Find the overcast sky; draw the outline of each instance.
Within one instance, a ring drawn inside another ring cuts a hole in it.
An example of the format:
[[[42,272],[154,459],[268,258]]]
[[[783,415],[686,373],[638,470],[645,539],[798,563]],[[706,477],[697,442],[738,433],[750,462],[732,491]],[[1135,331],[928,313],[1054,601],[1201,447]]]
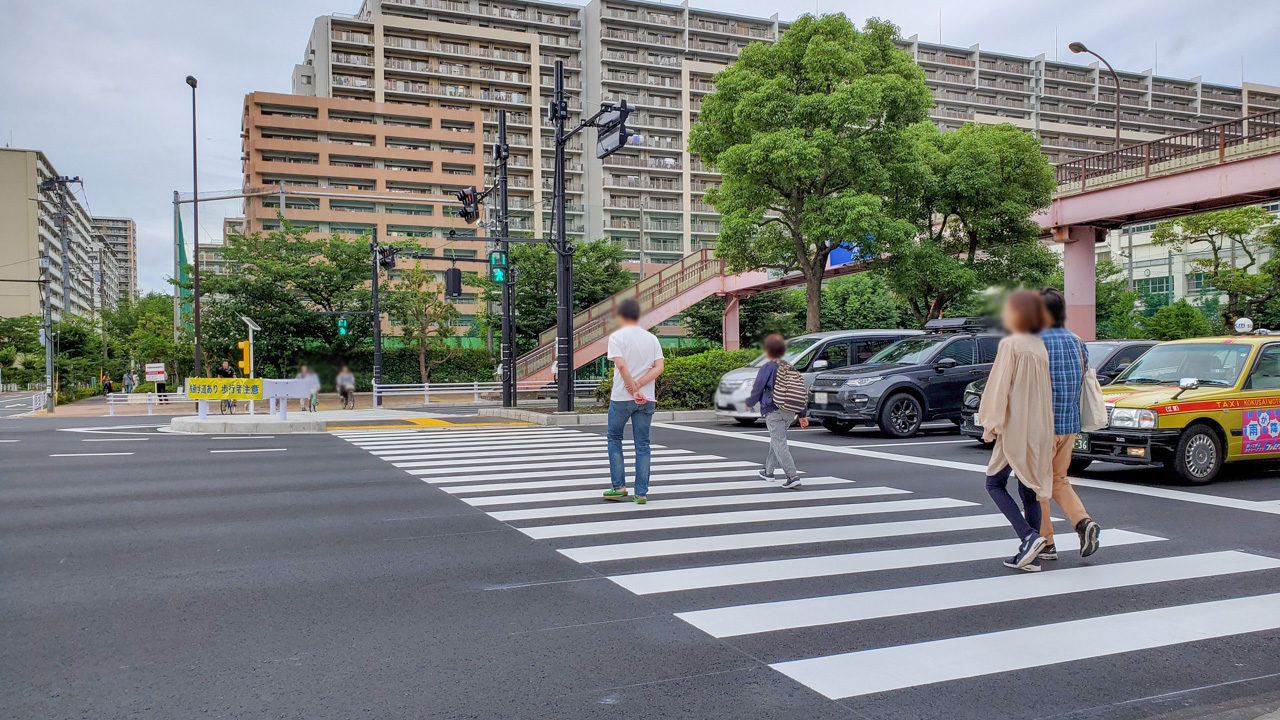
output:
[[[81,176],[91,213],[133,217],[139,225],[140,283],[143,290],[164,290],[172,269],[172,191],[191,191],[190,92],[183,79],[190,73],[199,79],[200,185],[202,192],[241,187],[240,124],[243,96],[252,90],[289,92],[292,66],[300,60],[315,16],[357,10],[359,0],[144,0],[0,0],[0,145],[43,150],[60,173]],[[1155,67],[1159,74],[1233,84],[1246,81],[1280,86],[1280,56],[1274,43],[1280,26],[1280,3],[1275,0],[1074,0],[1070,2],[1039,0],[822,0],[810,6],[767,0],[700,0],[695,6],[792,20],[800,12],[845,12],[857,22],[874,15],[896,22],[905,36],[1033,56],[1068,57],[1067,43],[1079,39],[1108,58],[1118,69],[1139,70]],[[222,216],[240,214],[234,203],[202,207],[202,237],[220,236]]]

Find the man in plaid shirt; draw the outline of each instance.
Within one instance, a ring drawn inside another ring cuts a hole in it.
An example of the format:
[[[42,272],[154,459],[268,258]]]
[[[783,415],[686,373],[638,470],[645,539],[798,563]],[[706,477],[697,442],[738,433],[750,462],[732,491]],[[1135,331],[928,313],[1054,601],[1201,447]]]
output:
[[[1081,557],[1093,554],[1099,546],[1100,525],[1091,519],[1067,477],[1075,440],[1081,428],[1080,399],[1084,370],[1087,365],[1088,351],[1078,337],[1065,328],[1065,302],[1060,292],[1053,288],[1045,288],[1040,292],[1051,319],[1051,327],[1041,332],[1040,337],[1048,353],[1054,421],[1054,437],[1052,467],[1053,487],[1052,496],[1069,518],[1079,536]],[[1042,501],[1041,534],[1048,542],[1038,558],[1044,560],[1055,560],[1057,556],[1048,501]]]

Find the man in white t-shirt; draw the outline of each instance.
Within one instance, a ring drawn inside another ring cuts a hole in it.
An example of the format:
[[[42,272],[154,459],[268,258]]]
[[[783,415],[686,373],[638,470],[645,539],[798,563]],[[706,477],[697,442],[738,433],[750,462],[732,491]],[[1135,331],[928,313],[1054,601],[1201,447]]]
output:
[[[650,427],[656,407],[655,380],[665,370],[661,346],[657,337],[638,325],[640,310],[639,302],[629,297],[619,302],[615,313],[621,327],[609,336],[607,358],[615,364],[608,418],[607,443],[610,466],[611,489],[604,493],[604,500],[645,503],[650,477]],[[635,473],[634,496],[629,498],[625,483],[625,468],[622,447],[623,432],[629,419],[631,423],[635,454]]]

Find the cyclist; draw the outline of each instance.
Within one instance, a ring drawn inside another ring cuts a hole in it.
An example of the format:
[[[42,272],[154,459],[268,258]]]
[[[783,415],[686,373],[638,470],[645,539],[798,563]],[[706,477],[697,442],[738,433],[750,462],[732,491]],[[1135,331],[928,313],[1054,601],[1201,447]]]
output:
[[[355,380],[354,376],[346,365],[343,365],[338,374],[335,383],[341,399],[343,408],[354,408],[354,402]]]
[[[223,360],[220,366],[214,370],[214,376],[218,378],[224,378],[228,379],[236,377],[236,370],[232,368],[227,360]],[[234,413],[236,406],[236,401],[233,399],[223,399],[221,402],[221,409],[224,414],[229,413]]]

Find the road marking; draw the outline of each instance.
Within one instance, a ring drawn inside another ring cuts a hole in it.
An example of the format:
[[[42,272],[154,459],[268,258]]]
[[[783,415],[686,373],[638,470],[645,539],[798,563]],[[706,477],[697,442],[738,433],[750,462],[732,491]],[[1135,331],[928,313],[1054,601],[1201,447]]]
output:
[[[965,438],[966,439],[954,440],[930,441],[868,444],[862,445],[847,446],[847,447],[862,448],[890,447],[905,446],[916,446],[946,444],[973,443],[973,439]]]
[[[421,468],[428,465],[428,469],[408,470],[418,476],[435,475],[457,475],[461,472],[483,472],[520,467],[510,460],[495,464],[476,465],[459,469],[451,467],[441,467],[441,460],[420,462],[405,462],[393,461],[391,465],[401,468]],[[563,462],[535,462],[530,465],[546,470],[565,468],[587,468],[606,469],[610,467],[608,457],[600,454],[590,454],[576,460],[567,460]],[[695,455],[691,454],[672,456],[661,455],[651,458],[651,465],[716,460],[726,460],[720,455]],[[495,458],[489,457],[484,462],[495,463]],[[555,459],[555,456],[542,456],[546,459]],[[634,456],[627,464],[633,464]],[[547,471],[542,474],[553,474]]]
[[[829,698],[836,699],[1098,657],[1280,628],[1280,593],[1109,615],[955,638],[776,663],[770,666]]]
[[[887,487],[866,487],[808,491],[785,490],[779,487],[765,493],[711,497],[672,498],[648,505],[639,505],[628,502],[615,502],[499,511],[488,513],[495,519],[506,522],[512,521],[641,512],[651,512],[655,509],[683,509],[755,504],[768,504],[890,495],[909,494],[910,492]]]
[[[133,455],[133,452],[100,452],[98,453],[70,453],[50,454],[49,457],[87,457],[110,456],[124,456]]]
[[[556,492],[507,494],[495,496],[461,498],[464,502],[477,507],[570,500],[580,500],[601,499],[602,489],[598,487],[590,490],[577,490]],[[668,494],[714,492],[749,489],[758,490],[779,488],[779,484],[756,479],[755,480],[724,482],[707,482],[679,485],[662,485],[661,490],[664,497]],[[831,485],[849,485],[850,481],[833,477],[813,477],[804,479],[804,488]],[[665,500],[661,506],[667,507]]]
[[[0,443],[16,443],[20,441],[16,439],[0,439]]]
[[[374,454],[383,459],[391,461],[394,466],[403,468],[439,466],[441,462],[445,462],[457,472],[467,472],[471,465],[481,465],[494,462],[494,453],[486,452],[484,457],[462,458],[447,454],[443,455],[415,455],[384,457],[380,454]],[[606,454],[598,449],[587,452],[574,452],[565,450],[558,453],[525,455],[507,452],[501,453],[507,467],[516,467],[520,464],[554,460],[597,460]],[[651,456],[660,457],[679,455],[692,455],[694,451],[682,449],[651,450]],[[722,456],[700,456],[706,458],[718,458]],[[575,463],[563,463],[559,466],[572,465]]]
[[[553,429],[551,430],[500,430],[478,431],[413,431],[401,433],[379,433],[357,436],[338,436],[353,443],[379,443],[399,440],[450,441],[499,437],[506,438],[547,438],[580,435],[587,434],[577,430],[563,429]]]
[[[244,449],[217,449],[208,451],[211,453],[243,453],[266,452],[271,452],[286,451],[288,448],[246,448]]]
[[[894,501],[841,504],[778,509],[736,511],[629,519],[616,519],[604,521],[516,528],[533,539],[543,539],[712,526],[759,522],[808,519],[974,506],[975,503],[947,498],[926,498]]]
[[[494,449],[470,450],[464,452],[436,449],[426,452],[410,449],[408,450],[375,450],[370,452],[377,457],[388,460],[404,459],[408,456],[455,458],[488,457],[492,458],[495,454]],[[526,448],[503,448],[500,454],[504,457],[521,457],[556,452],[581,452],[592,451],[598,456],[607,454],[606,445],[602,442],[593,444],[576,443],[572,445],[550,446],[541,446]],[[655,451],[668,447],[664,445],[652,444],[651,449]],[[628,454],[634,451],[629,444],[624,446],[623,451]],[[682,452],[694,452],[686,450]]]
[[[458,494],[566,487],[595,487],[601,490],[611,482],[608,476],[581,478],[560,478],[555,480],[514,482],[479,485],[446,485],[437,487],[447,493]],[[651,486],[665,492],[667,488],[662,483],[666,481],[677,480],[710,479],[710,480],[757,476],[758,470],[739,470],[700,472],[680,472],[672,473],[652,472],[651,477]],[[713,486],[717,483],[706,483]]]
[[[1071,477],[1071,483],[1076,486],[1095,488],[1185,502],[1280,515],[1280,506],[1267,503],[1184,491],[1099,480]],[[863,450],[850,446],[831,446],[802,441],[790,441],[789,446],[884,460],[981,473],[985,475],[987,466],[977,464]],[[749,436],[742,433],[654,422],[653,427],[666,429],[744,439],[759,442],[768,442],[768,438]]]
[[[609,466],[605,465],[601,466],[587,467],[579,467],[575,469],[551,469],[517,473],[501,472],[467,476],[434,478],[423,478],[425,482],[433,484],[458,483],[469,483],[486,481],[544,477],[549,476],[564,477],[578,475],[596,475]],[[743,461],[728,461],[722,460],[717,462],[689,462],[678,466],[682,470],[702,470],[759,467],[758,463]],[[404,471],[414,475],[424,474],[421,469],[412,469]],[[683,456],[680,460],[690,460],[696,456]],[[661,465],[657,462],[653,462],[654,467]]]
[[[499,440],[471,440],[462,439],[451,442],[424,442],[380,443],[376,445],[355,445],[370,452],[399,448],[416,448],[424,450],[434,449],[489,448],[526,447],[549,443],[546,439],[513,441]],[[560,440],[576,440],[582,436],[573,435],[560,438]]]
[[[611,580],[637,594],[650,594],[862,573],[878,571],[1007,558],[1016,544],[1014,540],[994,540],[841,554],[674,569],[610,576]],[[1121,530],[1109,530],[1106,534],[1107,547],[1159,541],[1165,538]],[[1059,547],[1060,551],[1078,550],[1078,538],[1065,532]]]
[[[512,435],[523,434],[577,432],[575,428],[561,427],[544,427],[523,425],[511,426],[489,424],[479,427],[473,426],[426,427],[404,426],[390,429],[374,430],[356,430],[339,428],[331,431],[335,436],[347,438],[374,437],[387,437],[411,435],[436,437],[504,434]]]
[[[212,440],[245,440],[268,439],[273,439],[275,435],[235,435],[231,436],[218,436],[210,438]]]
[[[93,438],[81,439],[82,442],[108,442],[117,443],[126,442],[149,441],[149,438],[129,438]]]
[[[839,526],[717,535],[705,537],[686,537],[641,542],[621,543],[559,549],[560,553],[578,562],[598,562],[771,547],[929,534],[1007,526],[1007,521],[1001,513]]]
[[[940,611],[1082,592],[1089,592],[1280,568],[1280,560],[1233,551],[1227,551],[1090,566],[1082,566],[1040,573],[1028,577],[1018,574],[908,587],[677,613],[676,616],[718,638]]]

